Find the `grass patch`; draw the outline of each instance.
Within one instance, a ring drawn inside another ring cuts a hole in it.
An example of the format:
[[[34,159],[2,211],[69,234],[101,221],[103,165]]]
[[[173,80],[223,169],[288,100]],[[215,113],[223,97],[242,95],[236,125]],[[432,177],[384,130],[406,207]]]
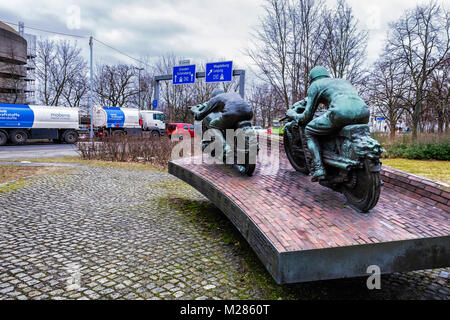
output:
[[[181,197],[173,197],[171,198],[165,198],[161,199],[162,202],[183,213],[191,221],[199,225],[204,233],[215,238],[220,238],[224,243],[232,248],[233,252],[241,258],[242,267],[239,271],[242,278],[243,286],[250,286],[257,285],[263,293],[265,299],[292,299],[296,298],[290,292],[289,287],[277,285],[247,242],[238,231],[221,211],[209,201],[194,201]]]
[[[0,160],[0,165],[2,161],[4,162],[15,162],[28,161],[34,163],[74,163],[78,164],[105,167],[114,167],[128,169],[151,170],[166,171],[148,164],[143,163],[127,162],[117,162],[102,160],[84,160],[78,156],[67,156],[65,157],[43,158],[21,159],[16,159]]]
[[[25,166],[3,165],[0,164],[0,183],[4,183],[9,181],[16,180],[31,176],[45,174],[51,171],[54,171],[60,168],[48,167],[39,167]]]
[[[26,178],[35,176],[44,175],[51,173],[61,173],[65,174],[68,172],[62,168],[54,167],[39,167],[25,166],[3,165],[2,166],[0,162],[0,193],[7,192],[14,192],[18,190],[24,186],[29,184],[29,182]]]
[[[396,158],[394,159],[382,159],[382,164],[407,172],[430,179],[450,184],[450,161],[424,160],[416,160]]]
[[[27,185],[27,181],[24,179],[22,179],[17,181],[9,183],[0,184],[0,195],[1,193],[10,192],[15,192],[21,188]]]

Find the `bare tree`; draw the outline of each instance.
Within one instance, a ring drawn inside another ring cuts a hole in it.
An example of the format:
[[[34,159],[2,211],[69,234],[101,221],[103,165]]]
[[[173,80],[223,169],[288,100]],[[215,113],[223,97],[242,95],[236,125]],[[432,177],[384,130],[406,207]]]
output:
[[[51,95],[52,97],[50,81],[51,83],[51,66],[53,65],[55,56],[55,45],[53,41],[47,40],[43,40],[37,42],[37,55],[34,60],[36,73],[36,77],[38,82],[38,99],[45,105],[50,105]]]
[[[325,36],[323,45],[325,49],[325,53],[323,57],[324,62],[329,69],[333,77],[340,78],[344,78],[348,80],[353,84],[360,85],[366,73],[363,67],[365,61],[368,38],[368,30],[359,30],[358,22],[352,13],[352,10],[344,0],[338,0],[337,8],[334,10],[328,10],[324,11],[323,21],[325,28]]]
[[[103,105],[109,106],[122,107],[128,106],[128,105],[133,103],[135,95],[137,94],[137,90],[133,84],[133,80],[135,76],[135,70],[133,66],[122,64],[117,65],[98,65],[96,69],[94,89],[96,96],[96,100]]]
[[[322,64],[329,67],[333,76],[346,78],[354,83],[359,82],[364,74],[362,66],[365,58],[368,35],[366,31],[358,30],[358,23],[352,14],[351,8],[342,0],[338,2],[337,8],[329,11],[322,0],[266,0],[265,13],[258,28],[254,33],[252,47],[245,52],[254,62],[261,71],[258,75],[260,79],[270,84],[282,98],[286,110],[292,103],[299,100],[306,95],[309,87],[308,78],[311,69],[317,65]]]
[[[286,109],[289,108],[291,100],[289,94],[289,80],[288,76],[289,52],[288,44],[289,40],[292,36],[292,30],[289,19],[289,1],[285,0],[266,0],[265,11],[265,17],[261,19],[260,25],[253,36],[253,41],[254,49],[249,49],[245,52],[255,63],[261,71],[260,78],[264,81],[268,82],[277,92],[282,97]]]
[[[253,84],[250,89],[250,92],[248,100],[252,107],[254,112],[254,116],[253,121],[255,125],[259,123],[264,127],[271,127],[273,124],[273,119],[278,116],[284,114],[285,110],[283,107],[283,103],[281,97],[278,96],[275,89],[271,85],[266,83],[262,83],[257,85]]]
[[[89,91],[89,87],[86,75],[82,74],[77,74],[77,75],[69,78],[67,84],[64,88],[62,95],[66,104],[70,107],[83,108],[88,108],[87,101],[87,95]]]
[[[402,117],[405,111],[403,107],[404,95],[408,88],[408,83],[407,74],[404,69],[398,67],[394,60],[390,59],[384,54],[384,58],[380,58],[374,65],[374,67],[366,84],[368,93],[368,97],[371,103],[375,105],[375,111],[379,114],[383,115],[389,125],[391,137],[394,137],[397,124]]]
[[[412,133],[413,139],[417,139],[417,134],[420,122],[423,112],[424,101],[427,97],[427,88],[432,77],[433,72],[442,65],[449,52],[450,46],[450,15],[447,9],[441,8],[435,1],[424,5],[419,5],[415,9],[407,11],[397,22],[391,24],[388,39],[388,53],[396,62],[398,66],[405,66],[408,74],[412,81],[410,92],[408,93],[405,105],[411,115]]]
[[[430,105],[433,111],[432,116],[433,116],[433,120],[436,119],[438,132],[442,133],[442,132],[446,131],[447,132],[450,120],[450,54],[448,54],[442,64],[433,72],[430,87],[429,93],[427,101]]]
[[[38,41],[37,50],[37,56],[35,60],[36,74],[38,85],[38,99],[45,105],[57,105],[64,103],[72,107],[79,107],[87,92],[87,87],[86,83],[87,79],[87,63],[81,54],[81,50],[77,45],[67,41],[60,41],[56,42],[49,40]]]
[[[292,60],[288,65],[288,72],[291,78],[292,90],[292,102],[296,102],[306,96],[309,86],[308,77],[311,69],[323,61],[324,48],[323,44],[324,24],[321,20],[324,3],[322,0],[299,0],[291,4],[289,12],[292,30],[292,37],[290,40],[290,51]]]
[[[63,97],[63,93],[66,87],[71,85],[72,80],[80,74],[85,72],[87,67],[86,62],[81,55],[81,49],[67,41],[59,41],[56,45],[56,53],[54,59],[54,64],[50,64],[50,68],[52,83],[51,81],[52,89],[54,94],[50,103],[52,105],[59,105]]]

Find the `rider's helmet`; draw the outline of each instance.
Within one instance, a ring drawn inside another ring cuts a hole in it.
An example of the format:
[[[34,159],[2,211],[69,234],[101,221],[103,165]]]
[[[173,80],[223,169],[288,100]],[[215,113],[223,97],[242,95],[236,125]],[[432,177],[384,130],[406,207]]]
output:
[[[320,66],[316,66],[310,71],[309,78],[309,82],[310,84],[314,81],[318,79],[327,77],[328,78],[330,77],[329,73],[324,67]]]
[[[219,89],[214,89],[211,95],[211,98],[213,98],[218,95],[221,94],[225,93],[224,92],[223,90]]]

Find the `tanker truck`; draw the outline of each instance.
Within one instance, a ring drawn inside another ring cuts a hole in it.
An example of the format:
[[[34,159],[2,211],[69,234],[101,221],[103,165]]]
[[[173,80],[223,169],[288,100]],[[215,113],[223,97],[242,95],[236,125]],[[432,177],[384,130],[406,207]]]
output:
[[[130,134],[131,135],[141,134],[142,130],[141,125],[142,121],[140,117],[138,109],[130,108],[125,108],[95,105],[93,109],[93,125],[97,135],[101,137]]]
[[[93,124],[97,135],[101,137],[112,135],[141,135],[143,130],[145,131],[149,131],[154,135],[163,135],[165,130],[165,125],[163,121],[163,116],[162,112],[156,111],[139,110],[135,108],[112,107],[106,106],[99,106],[94,106],[93,119]]]
[[[13,104],[0,104],[0,145],[6,144],[8,140],[14,144],[24,144],[29,139],[50,139],[56,142],[60,142],[73,143],[77,142],[79,136],[78,132],[79,128],[79,108],[74,108]]]

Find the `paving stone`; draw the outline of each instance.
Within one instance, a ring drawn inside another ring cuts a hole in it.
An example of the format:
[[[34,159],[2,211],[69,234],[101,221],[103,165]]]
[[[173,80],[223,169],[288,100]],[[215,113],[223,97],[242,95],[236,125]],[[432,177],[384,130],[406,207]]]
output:
[[[150,290],[155,294],[157,294],[162,292],[165,290],[162,288],[157,288]]]
[[[134,293],[131,293],[127,294],[125,297],[124,295],[124,299],[132,299],[130,300],[135,299],[137,298],[137,295]]]
[[[14,289],[14,287],[10,286],[11,287],[7,287],[1,290],[0,289],[0,294],[5,294],[13,291]]]
[[[206,234],[202,226],[184,213],[167,204],[168,200],[177,197],[206,204],[206,200],[201,194],[167,173],[155,170],[143,170],[93,166],[80,166],[65,174],[51,174],[34,178],[17,192],[0,193],[0,228],[2,232],[0,239],[0,299],[75,299],[79,300],[100,299],[209,299],[213,298],[228,299],[264,299],[264,292],[256,285],[249,282],[242,282],[242,259],[231,246],[224,243],[221,235]],[[383,293],[370,292],[369,298],[420,298],[425,295],[445,300],[449,295],[447,279],[438,277],[441,271],[448,273],[450,268],[396,274],[382,277]],[[349,291],[361,292],[361,283],[345,279],[332,286],[323,281],[319,284],[302,284],[290,287],[289,291],[308,292],[312,296],[329,298],[340,297],[341,291],[333,293],[333,286]],[[79,278],[70,270],[74,263],[80,264]],[[40,218],[44,213],[47,221]]]
[[[205,290],[210,290],[215,288],[217,286],[213,285],[207,285],[203,287]]]

